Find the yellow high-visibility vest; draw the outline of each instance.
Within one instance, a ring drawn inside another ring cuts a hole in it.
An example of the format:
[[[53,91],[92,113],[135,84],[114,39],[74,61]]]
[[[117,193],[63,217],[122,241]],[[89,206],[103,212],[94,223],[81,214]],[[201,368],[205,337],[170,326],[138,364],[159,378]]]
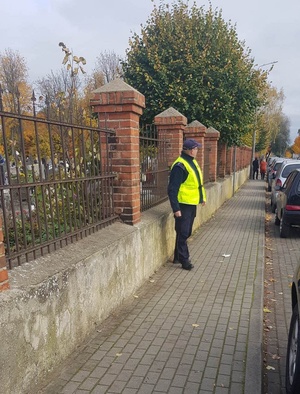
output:
[[[203,201],[206,201],[206,194],[205,190],[203,186],[203,181],[202,172],[196,160],[194,158],[193,161],[199,173],[200,181],[200,185],[197,176],[195,172],[188,162],[188,161],[181,157],[178,157],[173,164],[172,167],[177,163],[182,163],[185,167],[188,173],[188,176],[185,182],[181,184],[178,194],[178,199],[179,203],[191,205],[196,205],[200,203],[200,188],[201,186],[202,190]]]

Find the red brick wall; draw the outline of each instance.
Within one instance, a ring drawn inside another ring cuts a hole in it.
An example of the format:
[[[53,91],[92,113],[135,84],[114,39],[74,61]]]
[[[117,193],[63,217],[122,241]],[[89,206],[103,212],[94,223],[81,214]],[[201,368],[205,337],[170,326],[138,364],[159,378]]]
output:
[[[226,175],[230,175],[231,174],[233,170],[232,166],[233,158],[233,147],[229,147],[231,148],[227,148],[226,153]]]
[[[187,126],[184,133],[186,139],[190,138],[193,139],[202,144],[202,145],[199,149],[197,154],[197,158],[196,158],[199,164],[202,171],[203,171],[204,165],[204,139],[206,134],[207,128],[202,124],[198,121],[194,121],[187,125]]]
[[[120,79],[113,81],[94,91],[93,96],[90,102],[94,112],[99,112],[100,127],[116,129],[116,140],[115,149],[111,152],[112,158],[112,169],[117,175],[114,185],[114,203],[115,209],[120,215],[121,220],[128,224],[134,225],[140,221],[140,165],[139,142],[139,119],[145,105],[145,100],[144,96]]]
[[[204,143],[208,145],[210,147],[209,166],[209,182],[215,182],[217,178],[217,156],[218,142],[220,134],[218,131],[212,128],[208,128],[205,136]]]
[[[217,172],[217,176],[223,178],[225,177],[226,169],[226,155],[227,149],[226,144],[219,142],[218,143],[217,147],[218,149],[218,155]]]
[[[186,117],[181,114],[173,108],[169,108],[168,110],[164,111],[160,114],[155,117],[154,122],[157,128],[158,138],[164,140],[168,141],[167,148],[167,163],[170,167],[172,164],[180,154],[182,150],[183,136],[184,131],[187,123]]]

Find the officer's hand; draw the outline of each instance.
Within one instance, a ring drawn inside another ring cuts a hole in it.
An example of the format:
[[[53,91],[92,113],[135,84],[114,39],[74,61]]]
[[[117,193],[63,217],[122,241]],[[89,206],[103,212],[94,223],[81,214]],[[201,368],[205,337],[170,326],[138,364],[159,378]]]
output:
[[[175,212],[174,213],[174,217],[181,217],[182,215],[181,216],[181,211],[177,211]]]

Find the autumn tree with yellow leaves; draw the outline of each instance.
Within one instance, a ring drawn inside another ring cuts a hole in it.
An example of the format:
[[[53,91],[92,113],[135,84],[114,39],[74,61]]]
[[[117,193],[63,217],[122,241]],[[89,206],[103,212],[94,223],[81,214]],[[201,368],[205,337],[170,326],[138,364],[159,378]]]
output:
[[[292,152],[298,155],[300,155],[300,130],[298,130],[298,135],[295,139],[294,142],[291,147]]]
[[[7,49],[2,53],[0,53],[0,82],[2,93],[2,97],[3,109],[6,111],[27,114],[32,113],[32,103],[31,99],[32,93],[32,89],[27,79],[28,75],[27,65],[25,59],[20,55],[18,51],[14,51],[11,49]],[[10,131],[10,135],[8,137],[8,143],[9,153],[14,161],[18,159],[17,153],[19,148],[20,126],[15,119],[11,118],[10,120],[6,119],[6,129]],[[27,128],[25,131],[30,132]],[[2,137],[1,135],[1,145],[2,143]]]
[[[289,140],[290,126],[289,121],[283,112],[282,107],[283,109],[284,95],[283,90],[278,90],[270,85],[265,90],[265,102],[263,106],[257,110],[257,116],[255,125],[256,131],[256,151],[264,155],[268,150],[277,155],[282,156],[289,144]]]

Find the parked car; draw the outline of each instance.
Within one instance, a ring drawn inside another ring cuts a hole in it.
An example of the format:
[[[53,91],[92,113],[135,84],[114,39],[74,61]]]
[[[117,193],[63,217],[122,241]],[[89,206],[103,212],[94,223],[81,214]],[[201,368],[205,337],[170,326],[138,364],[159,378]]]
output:
[[[267,182],[268,184],[267,189],[270,193],[272,185],[272,181],[275,177],[278,169],[281,164],[285,159],[283,158],[276,157],[276,158],[271,164],[267,174]]]
[[[288,237],[291,227],[300,227],[300,168],[292,171],[288,176],[283,186],[278,189],[276,200],[275,224],[280,226],[280,236],[284,238]]]
[[[268,156],[267,163],[267,170],[266,174],[268,177],[268,174],[273,163],[277,158],[278,160],[278,157],[276,156],[270,156],[269,158]]]
[[[300,280],[300,262],[294,274],[293,281],[291,289],[291,301],[292,313],[289,330],[288,337],[288,341],[286,363],[286,375],[285,379],[286,387],[286,394],[296,394],[300,393],[300,322],[299,318],[300,314],[300,290],[299,286]]]
[[[271,197],[271,210],[274,214],[276,207],[276,198],[279,188],[282,187],[288,175],[295,169],[300,168],[300,160],[285,159],[280,165],[277,171],[276,170],[276,175],[274,179],[272,180]]]

